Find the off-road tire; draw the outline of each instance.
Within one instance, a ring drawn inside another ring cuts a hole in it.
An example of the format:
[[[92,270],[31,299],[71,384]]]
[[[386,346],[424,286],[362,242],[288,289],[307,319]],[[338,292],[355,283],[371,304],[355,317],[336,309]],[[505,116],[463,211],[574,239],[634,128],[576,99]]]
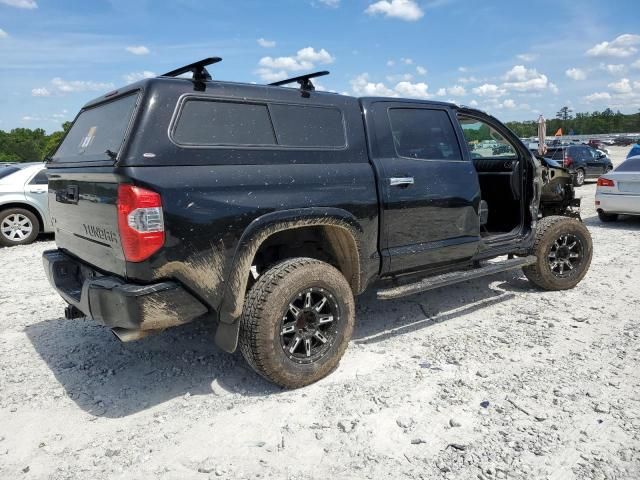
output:
[[[531,253],[537,257],[536,263],[523,268],[524,274],[533,284],[542,289],[552,291],[570,289],[576,286],[585,276],[591,263],[593,246],[590,233],[583,223],[576,219],[560,216],[549,216],[541,219],[537,224],[534,242]],[[583,255],[580,263],[564,277],[559,277],[553,273],[549,261],[549,254],[556,240],[567,233],[578,238],[582,243]]]
[[[329,374],[338,364],[346,349],[354,328],[355,310],[353,294],[350,286],[340,271],[327,263],[310,258],[301,257],[289,259],[277,264],[262,274],[247,294],[241,319],[239,345],[244,358],[256,372],[271,382],[286,388],[299,388],[315,382]],[[320,288],[332,294],[332,298],[339,309],[337,331],[331,345],[324,355],[312,363],[300,364],[287,356],[281,342],[281,322],[292,298],[298,293],[309,288]]]
[[[574,178],[574,186],[579,187],[583,186],[585,182],[586,174],[583,168],[578,168],[576,171]]]
[[[8,238],[0,231],[0,246],[10,247],[11,246],[31,244],[36,239],[40,231],[40,224],[37,216],[28,210],[19,208],[10,208],[5,210],[0,211],[0,228],[2,228],[3,222],[9,217],[13,215],[17,216],[21,216],[25,218],[30,222],[31,230],[28,235],[21,239],[12,240]]]
[[[608,222],[613,222],[617,220],[618,220],[619,215],[614,213],[612,214],[606,213],[601,210],[597,212],[599,217],[600,221],[607,223]]]

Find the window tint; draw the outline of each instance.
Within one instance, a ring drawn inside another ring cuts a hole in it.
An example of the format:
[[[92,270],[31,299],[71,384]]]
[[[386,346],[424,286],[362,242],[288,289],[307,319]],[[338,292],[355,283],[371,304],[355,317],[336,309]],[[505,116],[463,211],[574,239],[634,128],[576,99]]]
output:
[[[121,146],[135,106],[138,94],[133,94],[81,112],[53,157],[53,161],[72,162],[106,160],[110,158],[105,152],[109,150],[117,154]]]
[[[184,105],[173,133],[173,138],[177,143],[190,145],[276,145],[275,136],[266,105],[259,104],[227,102],[203,100],[187,100]]]
[[[291,105],[271,104],[270,109],[279,145],[297,147],[314,147],[331,148],[344,147],[346,143],[343,121],[341,111],[335,108],[327,108]]]
[[[399,156],[422,159],[462,160],[461,153],[453,127],[447,113],[441,110],[401,108],[389,109],[389,114],[395,147]]]
[[[518,157],[515,148],[497,131],[490,125],[480,120],[468,117],[460,117],[460,123],[464,133],[467,144],[471,153],[472,158],[507,158],[514,159]]]
[[[640,172],[640,157],[638,158],[631,158],[625,161],[621,164],[614,170],[617,172]]]
[[[4,178],[20,170],[20,168],[12,166],[8,166],[6,167],[0,167],[0,179]]]
[[[46,172],[46,169],[42,170],[36,174],[30,182],[30,184],[41,185],[46,185],[48,184],[48,180]]]

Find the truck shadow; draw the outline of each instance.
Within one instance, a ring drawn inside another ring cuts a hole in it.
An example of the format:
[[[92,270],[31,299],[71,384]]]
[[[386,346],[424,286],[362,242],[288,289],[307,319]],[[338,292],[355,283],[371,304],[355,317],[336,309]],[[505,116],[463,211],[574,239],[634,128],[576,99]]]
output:
[[[26,334],[40,356],[46,363],[66,393],[81,409],[96,417],[119,418],[128,416],[185,395],[250,396],[264,396],[278,394],[282,389],[269,383],[251,370],[238,352],[232,355],[223,352],[214,345],[213,339],[215,328],[211,323],[201,321],[168,330],[160,334],[135,342],[124,344],[115,339],[108,329],[88,321],[57,318],[40,322],[26,327]],[[500,274],[393,301],[378,301],[373,290],[358,298],[356,328],[352,341],[362,344],[381,342],[394,336],[407,334],[485,307],[512,299],[518,290],[531,288],[520,277],[520,271]]]

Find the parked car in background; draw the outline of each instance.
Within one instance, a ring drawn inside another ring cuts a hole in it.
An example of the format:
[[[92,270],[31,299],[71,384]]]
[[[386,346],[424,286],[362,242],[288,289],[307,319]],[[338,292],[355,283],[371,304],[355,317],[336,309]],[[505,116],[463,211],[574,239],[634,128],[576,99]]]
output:
[[[5,246],[22,245],[32,243],[41,232],[52,232],[47,199],[47,178],[45,165],[39,161],[38,163],[28,163],[16,164],[0,168],[0,245]]]
[[[617,220],[619,214],[636,215],[640,215],[640,156],[634,156],[626,160],[615,169],[598,179],[595,201],[596,210],[601,221],[608,222]]]
[[[625,136],[620,136],[622,137],[616,137],[613,141],[613,145],[618,146],[628,146],[634,143],[634,142],[633,138]]]
[[[585,144],[597,150],[603,151],[604,153],[609,154],[609,152],[607,148],[609,146],[602,141],[598,139],[591,139]]]
[[[587,145],[568,145],[570,146],[550,147],[546,156],[561,163],[566,168],[574,175],[574,183],[577,187],[583,185],[586,179],[594,179],[607,172],[613,169],[612,163],[607,155]]]

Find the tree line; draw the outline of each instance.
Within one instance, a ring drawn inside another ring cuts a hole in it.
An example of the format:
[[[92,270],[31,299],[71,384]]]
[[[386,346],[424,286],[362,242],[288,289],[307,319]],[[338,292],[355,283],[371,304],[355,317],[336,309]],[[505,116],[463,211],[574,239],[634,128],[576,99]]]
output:
[[[7,132],[0,130],[0,162],[24,162],[41,161],[56,148],[65,133],[71,126],[71,122],[64,122],[61,130],[48,134],[42,129],[16,128]]]
[[[602,111],[579,113],[574,114],[570,108],[565,106],[558,111],[555,118],[546,120],[546,135],[553,136],[561,127],[564,135],[580,135],[626,133],[640,133],[640,112],[632,114],[623,114],[619,111],[615,112],[609,108]],[[536,119],[531,121],[514,121],[505,123],[509,128],[520,137],[537,137],[538,124]]]

